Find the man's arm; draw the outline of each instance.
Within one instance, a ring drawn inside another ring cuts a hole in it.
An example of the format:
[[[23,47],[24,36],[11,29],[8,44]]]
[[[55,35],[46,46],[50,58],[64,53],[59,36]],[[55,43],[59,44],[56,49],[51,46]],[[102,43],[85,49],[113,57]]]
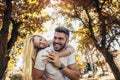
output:
[[[76,64],[72,64],[70,65],[66,67],[65,67],[61,70],[63,74],[69,78],[69,79],[74,80],[79,80],[80,77],[79,72],[78,66]],[[54,54],[50,54],[46,57],[49,57],[49,61],[47,62],[52,62],[55,67],[59,68],[61,65],[62,64],[58,57]]]
[[[52,79],[44,77],[43,75],[43,71],[39,70],[38,70],[34,68],[33,71],[33,73],[32,80],[52,80]]]
[[[44,72],[40,70],[34,68],[33,71],[32,76],[33,80],[46,80],[43,76],[42,76]],[[43,78],[44,78],[45,79],[43,79]]]
[[[63,52],[59,52],[59,54],[55,54],[59,57],[62,57],[67,56],[71,54],[75,51],[74,47],[68,44],[66,47],[66,50],[62,51]]]
[[[65,75],[72,80],[80,80],[80,77],[79,70],[76,64],[72,64],[72,65],[67,66],[69,67],[65,67],[61,70],[64,75]]]

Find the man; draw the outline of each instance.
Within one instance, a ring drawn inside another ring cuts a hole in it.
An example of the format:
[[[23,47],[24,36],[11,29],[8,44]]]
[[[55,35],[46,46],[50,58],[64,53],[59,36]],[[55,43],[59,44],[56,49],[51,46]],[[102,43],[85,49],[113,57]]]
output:
[[[62,51],[65,50],[66,46],[67,43],[68,45],[69,39],[69,30],[67,28],[63,27],[57,27],[55,30],[55,32],[53,41],[53,45],[51,45],[51,46],[40,51],[37,56],[36,59],[35,65],[33,71],[33,80],[42,80],[42,77],[44,73],[46,77],[51,79],[52,80],[79,80],[79,70],[75,62],[74,54],[71,54],[67,56],[58,58],[55,54],[58,54]],[[44,60],[46,60],[46,57],[50,60],[47,60],[47,64]],[[49,51],[52,51],[52,54],[51,52]],[[53,52],[55,53],[54,55]],[[45,57],[46,54],[47,56]]]

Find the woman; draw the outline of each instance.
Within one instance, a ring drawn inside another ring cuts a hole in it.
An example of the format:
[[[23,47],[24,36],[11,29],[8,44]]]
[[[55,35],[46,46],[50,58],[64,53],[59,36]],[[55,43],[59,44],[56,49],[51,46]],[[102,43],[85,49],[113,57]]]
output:
[[[24,59],[24,70],[23,70],[27,77],[26,76],[25,80],[32,80],[32,71],[36,57],[38,51],[47,47],[51,45],[52,43],[52,41],[47,41],[46,39],[39,35],[33,35],[29,37],[25,40],[24,47],[24,57],[23,55]],[[62,52],[58,55],[59,54],[55,54],[59,57],[66,56],[74,52],[74,48],[72,46],[68,45],[66,46],[66,50]],[[45,80],[46,79],[45,78],[43,76],[43,80]],[[51,79],[47,79],[46,80],[49,80]]]

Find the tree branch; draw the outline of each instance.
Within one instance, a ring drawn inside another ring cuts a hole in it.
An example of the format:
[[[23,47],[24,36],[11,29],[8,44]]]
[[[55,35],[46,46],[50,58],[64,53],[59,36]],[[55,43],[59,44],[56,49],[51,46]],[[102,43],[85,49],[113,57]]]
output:
[[[104,0],[104,1],[101,5],[100,11],[102,9],[104,4],[105,4],[106,0]]]
[[[16,41],[18,36],[18,28],[19,30],[21,23],[22,25],[22,22],[18,22],[14,20],[13,19],[12,17],[11,19],[13,26],[13,27],[10,40],[9,41],[7,47],[8,50],[10,50]]]
[[[119,35],[120,35],[120,31],[119,33],[117,33],[113,36],[110,37],[110,39],[109,43],[107,47],[107,51],[109,49],[110,45],[113,41],[114,39],[115,41],[116,36]]]
[[[120,20],[116,20],[118,19],[114,20],[111,22],[120,26]]]
[[[77,18],[81,20],[81,21],[84,25],[86,28],[87,26],[87,24],[86,26],[83,20],[79,17],[78,12],[76,8],[74,3],[73,2],[74,12],[76,14]]]
[[[88,28],[90,32],[90,35],[91,37],[94,42],[95,46],[99,49],[100,49],[100,47],[96,39],[93,31],[92,24],[91,25],[92,21],[92,20],[89,14],[88,10],[85,9],[87,15],[89,20],[88,25],[89,28]]]
[[[99,0],[94,0],[95,4],[96,4],[96,8],[97,12],[101,12],[101,10]]]
[[[106,26],[104,17],[101,12],[99,0],[94,0],[94,1],[96,5],[96,9],[99,16],[99,20],[101,21],[100,28],[101,26],[101,34],[102,38],[101,42],[102,48],[107,48],[105,47],[106,43]]]

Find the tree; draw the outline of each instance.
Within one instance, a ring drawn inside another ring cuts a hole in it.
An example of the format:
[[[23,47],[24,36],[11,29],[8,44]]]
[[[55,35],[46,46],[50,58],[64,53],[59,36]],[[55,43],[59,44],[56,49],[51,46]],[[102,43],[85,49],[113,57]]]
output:
[[[63,9],[64,7],[64,10],[59,11],[63,13],[63,15],[69,15],[69,17],[78,19],[81,22],[79,30],[78,30],[74,33],[79,36],[76,38],[80,37],[79,42],[80,43],[79,46],[81,49],[81,45],[83,49],[87,47],[89,49],[94,47],[94,46],[102,53],[109,65],[113,73],[116,80],[120,80],[120,72],[115,64],[114,60],[113,62],[113,57],[109,50],[110,50],[110,46],[111,47],[115,48],[115,45],[118,45],[120,48],[120,43],[118,38],[120,38],[120,19],[119,21],[120,14],[119,16],[120,10],[120,5],[119,1],[113,0],[65,0],[67,1],[63,0],[62,1],[59,7],[62,6]]]
[[[0,80],[4,77],[4,74],[7,68],[8,64],[8,62],[10,59],[9,55],[11,50],[15,44],[16,40],[17,42],[19,37],[20,38],[25,39],[23,38],[31,34],[37,30],[40,31],[44,31],[42,30],[43,28],[42,23],[50,18],[49,17],[44,11],[45,15],[43,15],[45,16],[41,15],[41,13],[45,7],[45,6],[49,4],[49,0],[44,1],[42,0],[37,0],[39,1],[33,0],[26,0],[28,1],[24,0],[0,0]]]

